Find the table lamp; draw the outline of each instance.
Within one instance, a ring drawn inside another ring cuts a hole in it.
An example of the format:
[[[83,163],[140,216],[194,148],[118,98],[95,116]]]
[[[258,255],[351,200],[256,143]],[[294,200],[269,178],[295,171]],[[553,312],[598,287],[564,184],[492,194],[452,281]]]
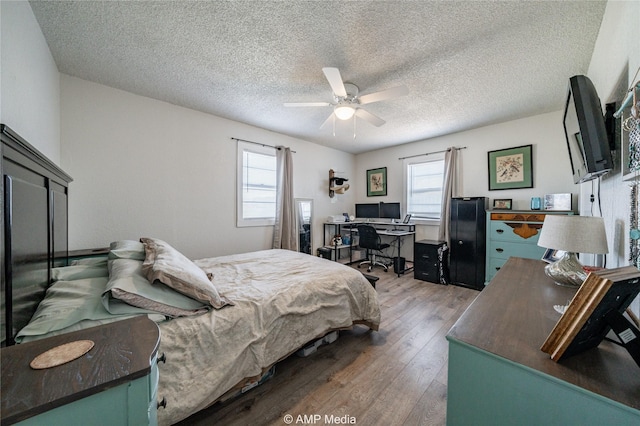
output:
[[[604,254],[608,253],[608,248],[603,218],[598,217],[584,216],[546,214],[537,245],[543,247],[564,252],[560,259],[546,266],[545,273],[559,285],[574,287],[579,287],[588,275],[577,257],[577,253]]]

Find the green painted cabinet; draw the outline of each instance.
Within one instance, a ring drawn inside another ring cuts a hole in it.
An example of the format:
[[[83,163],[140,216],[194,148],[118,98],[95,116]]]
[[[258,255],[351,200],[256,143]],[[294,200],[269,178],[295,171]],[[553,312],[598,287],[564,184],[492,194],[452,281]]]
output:
[[[572,214],[572,212],[534,211],[494,211],[487,211],[487,242],[485,285],[489,283],[500,269],[511,256],[534,259],[541,259],[546,249],[537,245],[544,219],[547,214]]]
[[[640,377],[638,367],[625,349],[605,340],[597,347],[556,362],[539,349],[560,317],[552,305],[564,303],[575,293],[575,289],[558,286],[544,274],[545,262],[538,260],[511,257],[453,326],[447,336],[449,345],[447,395],[447,426],[500,426],[579,425],[583,426],[622,425],[636,426],[640,424]]]
[[[156,358],[159,341],[158,326],[146,317],[137,317],[92,328],[1,349],[2,370],[1,425],[17,424],[24,425],[136,425],[157,425],[157,391],[159,375]],[[93,348],[83,356],[59,366],[38,370],[30,368],[29,363],[38,355],[50,349],[77,340],[90,340],[94,342]]]

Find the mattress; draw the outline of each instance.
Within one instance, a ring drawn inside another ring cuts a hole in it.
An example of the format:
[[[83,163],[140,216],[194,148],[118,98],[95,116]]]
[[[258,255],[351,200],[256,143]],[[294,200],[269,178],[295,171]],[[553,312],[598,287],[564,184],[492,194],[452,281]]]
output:
[[[363,324],[377,331],[380,321],[380,309],[375,291],[361,273],[349,267],[317,257],[285,250],[265,250],[255,252],[197,260],[193,262],[213,277],[212,281],[221,294],[233,301],[236,305],[212,310],[202,315],[178,318],[159,324],[161,335],[160,352],[166,355],[166,362],[159,365],[160,373],[158,399],[166,398],[167,406],[158,410],[159,424],[166,425],[175,423],[212,404],[227,391],[247,378],[259,376],[268,368],[313,340],[332,330],[348,328],[356,324]]]

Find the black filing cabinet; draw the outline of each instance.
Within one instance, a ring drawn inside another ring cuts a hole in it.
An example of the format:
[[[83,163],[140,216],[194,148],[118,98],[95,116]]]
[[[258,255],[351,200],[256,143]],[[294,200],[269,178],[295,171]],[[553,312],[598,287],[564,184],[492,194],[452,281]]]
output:
[[[462,198],[452,198],[451,203],[451,212],[450,235],[451,242],[450,253],[450,263],[449,268],[451,283],[481,290],[484,286],[486,250],[486,212],[488,201],[486,197],[466,197]]]
[[[414,278],[419,280],[426,281],[433,283],[448,284],[448,272],[446,269],[446,264],[447,246],[445,242],[441,241],[425,240],[415,241],[414,248]]]

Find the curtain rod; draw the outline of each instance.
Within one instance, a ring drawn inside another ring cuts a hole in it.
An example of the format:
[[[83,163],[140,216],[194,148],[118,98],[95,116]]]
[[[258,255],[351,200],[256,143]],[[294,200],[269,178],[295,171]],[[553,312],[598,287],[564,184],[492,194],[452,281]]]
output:
[[[269,147],[271,148],[280,150],[282,148],[275,146],[256,142],[243,139],[242,139],[231,137],[232,140],[245,142],[263,146],[264,147]],[[292,150],[291,151],[292,153],[296,153],[296,151]]]
[[[460,150],[468,148],[466,146],[464,147],[457,147],[449,148],[445,150],[443,150],[432,152],[420,154],[397,158],[400,160],[422,156],[430,155],[449,151],[451,149]]]

